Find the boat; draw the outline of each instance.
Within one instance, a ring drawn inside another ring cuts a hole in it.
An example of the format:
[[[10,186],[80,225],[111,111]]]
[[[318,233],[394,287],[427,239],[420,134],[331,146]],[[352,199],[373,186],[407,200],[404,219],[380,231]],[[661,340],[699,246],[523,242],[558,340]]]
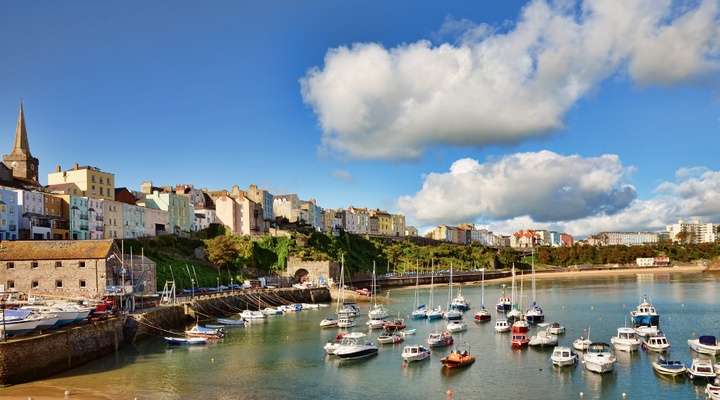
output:
[[[320,327],[323,328],[337,327],[338,321],[338,319],[333,317],[327,317],[320,322]]]
[[[406,325],[403,319],[392,319],[394,320],[386,321],[384,322],[383,327],[385,330],[391,332],[400,331],[406,328]]]
[[[573,342],[573,348],[576,350],[585,352],[592,343],[590,337],[590,328],[589,326],[587,330],[588,334],[588,336],[589,337],[585,338],[581,336]]]
[[[38,316],[29,312],[26,317],[13,316],[7,315],[3,317],[0,317],[0,336],[16,336],[29,333],[35,330],[44,320]]]
[[[399,332],[398,333],[405,337],[409,336],[417,334],[416,333],[416,329],[406,329]]]
[[[324,351],[329,355],[334,355],[337,348],[344,344],[351,344],[367,336],[363,333],[359,332],[352,332],[348,333],[344,332],[337,335],[334,341],[329,341],[324,347]]]
[[[451,263],[450,268],[450,272],[448,290],[448,299],[447,310],[443,316],[447,321],[461,320],[463,316],[462,311],[458,309],[452,307],[452,288],[453,284],[452,280],[453,274],[453,267]]]
[[[636,326],[634,329],[637,335],[643,337],[648,337],[657,335],[660,331],[658,327],[656,326],[648,326],[642,325],[640,326]]]
[[[512,348],[519,349],[528,346],[529,342],[529,340],[526,333],[512,333],[511,344]]]
[[[468,350],[461,351],[457,350],[453,350],[449,355],[441,359],[441,363],[443,364],[443,368],[448,368],[450,369],[467,367],[471,365],[475,362],[475,357],[469,354]]]
[[[531,307],[526,311],[525,316],[526,319],[529,324],[534,325],[541,323],[543,323],[545,319],[543,310],[538,304],[536,300],[536,283],[535,279],[534,256],[534,248],[532,251],[532,299],[533,303]]]
[[[320,305],[318,304],[304,303],[301,304],[302,310],[315,310],[320,308]]]
[[[450,332],[445,331],[441,333],[439,332],[434,332],[429,334],[427,341],[428,345],[432,348],[433,347],[444,347],[452,345],[455,342]]]
[[[259,320],[264,319],[267,317],[264,313],[260,311],[244,310],[240,315],[243,319],[252,320]]]
[[[462,312],[470,309],[470,305],[469,303],[462,294],[461,288],[459,288],[458,293],[454,299],[452,301],[450,305],[450,308],[457,310]]]
[[[416,275],[415,294],[414,309],[411,314],[411,318],[414,320],[418,320],[427,318],[427,312],[426,308],[424,304],[419,304],[419,260],[416,260]]]
[[[713,384],[709,383],[706,386],[705,393],[708,398],[712,400],[720,400],[720,378],[716,378]]]
[[[504,319],[497,319],[495,325],[495,331],[498,333],[503,333],[507,332],[511,330],[511,327],[508,321]]]
[[[496,311],[500,313],[506,313],[512,310],[512,301],[510,297],[506,296],[505,291],[505,285],[503,285],[502,288],[503,292],[496,305]]]
[[[560,335],[565,333],[565,327],[563,326],[558,322],[554,322],[549,325],[547,329],[549,333],[556,335]]]
[[[644,339],[642,346],[647,350],[661,353],[667,351],[671,346],[668,340],[665,335],[660,331],[659,334],[655,336],[651,336]]]
[[[209,339],[218,339],[224,337],[224,331],[222,328],[218,329],[214,329],[201,326],[197,324],[190,329],[185,331],[185,335],[188,337],[199,337]]]
[[[707,360],[697,358],[693,360],[691,366],[687,369],[687,373],[690,379],[696,381],[708,381],[712,380],[716,378],[716,372],[712,362]]]
[[[373,306],[368,315],[369,319],[374,320],[383,320],[388,317],[387,311],[382,304],[378,304],[376,300],[377,298],[377,291],[376,276],[375,261],[373,261],[372,286],[372,292]]]
[[[366,324],[370,330],[383,329],[384,327],[385,321],[381,320],[371,319],[366,322]]]
[[[490,313],[484,305],[484,278],[485,270],[483,267],[481,278],[481,306],[479,310],[474,314],[474,322],[488,322],[492,319]]]
[[[360,310],[356,303],[352,302],[344,302],[342,308],[338,311],[338,315],[342,317],[356,317],[360,315]]]
[[[529,325],[526,321],[522,320],[519,320],[514,322],[511,326],[511,331],[514,333],[528,333],[529,331]],[[548,332],[552,333],[549,329],[548,327]]]
[[[539,330],[536,335],[532,336],[529,341],[527,345],[534,347],[540,347],[557,346],[558,342],[558,337],[555,335],[550,333],[546,330]]]
[[[467,326],[464,322],[455,320],[456,321],[451,321],[447,324],[446,328],[448,332],[455,333],[462,332],[467,330]]]
[[[243,319],[233,319],[221,318],[217,318],[217,323],[221,325],[236,326],[244,326],[247,322]]]
[[[434,259],[431,259],[431,280],[429,302],[429,307],[425,317],[429,320],[435,320],[443,318],[443,314],[442,310],[440,306],[434,308]]]
[[[203,345],[208,343],[208,339],[203,337],[164,337],[164,340],[170,345],[176,346],[181,345]]]
[[[355,326],[355,319],[346,317],[342,317],[337,320],[337,327],[340,328],[347,328]]]
[[[357,340],[346,344],[342,344],[335,350],[334,355],[344,360],[352,360],[370,357],[378,354],[378,347],[372,343],[369,342],[365,343],[361,343]]]
[[[622,351],[630,352],[638,350],[641,343],[640,339],[637,336],[634,329],[626,327],[622,327],[617,329],[617,335],[612,337],[611,338],[611,342],[615,350]]]
[[[658,326],[660,318],[655,308],[649,301],[647,295],[645,295],[638,306],[634,310],[630,312],[631,319],[634,326],[638,326],[642,325],[647,326]]]
[[[529,344],[528,331],[529,333],[529,325],[527,321],[523,319],[521,313],[515,319],[511,326],[511,347],[514,349],[521,349],[527,347]],[[518,311],[519,307],[515,304],[513,304],[514,309],[510,312]],[[514,298],[514,278],[513,281],[513,300]],[[522,280],[521,282],[521,294],[522,292]],[[514,267],[513,269],[513,278],[514,276]],[[522,299],[522,293],[519,298]],[[510,316],[510,313],[507,314]]]
[[[599,373],[605,373],[613,371],[616,362],[616,358],[611,351],[610,345],[606,343],[595,342],[588,346],[587,352],[583,356],[583,360],[585,367],[588,371]]]
[[[570,366],[575,364],[578,358],[577,354],[573,352],[570,348],[561,346],[556,346],[553,350],[551,357],[552,364],[558,367]]]
[[[688,344],[691,349],[696,352],[702,354],[706,354],[714,356],[720,354],[720,346],[716,340],[715,336],[708,335],[704,335],[699,337],[698,339],[692,339],[688,340]]]
[[[402,359],[407,363],[421,361],[429,358],[431,354],[430,350],[421,345],[412,345],[408,346],[405,346],[401,354]]]
[[[391,333],[387,332],[377,337],[377,339],[378,343],[383,344],[395,344],[400,343],[404,340],[404,336],[395,333]]]
[[[524,322],[524,318],[520,310],[522,306],[518,304],[518,299],[522,300],[522,278],[521,281],[521,291],[520,296],[516,296],[516,277],[514,264],[511,271],[512,275],[511,286],[511,291],[512,307],[510,311],[506,315],[507,320],[512,324],[518,321],[523,320]]]
[[[684,363],[680,361],[671,360],[667,360],[663,357],[659,357],[656,361],[652,362],[653,370],[659,374],[667,376],[679,376],[683,375],[688,371]]]

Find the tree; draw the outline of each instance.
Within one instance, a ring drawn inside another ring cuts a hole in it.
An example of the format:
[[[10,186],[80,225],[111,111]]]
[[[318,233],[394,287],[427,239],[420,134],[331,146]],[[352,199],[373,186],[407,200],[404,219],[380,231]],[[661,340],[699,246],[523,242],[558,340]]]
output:
[[[215,265],[221,267],[227,267],[234,265],[240,255],[236,240],[232,236],[222,235],[223,236],[218,236],[212,239],[207,240],[207,248],[208,260]]]

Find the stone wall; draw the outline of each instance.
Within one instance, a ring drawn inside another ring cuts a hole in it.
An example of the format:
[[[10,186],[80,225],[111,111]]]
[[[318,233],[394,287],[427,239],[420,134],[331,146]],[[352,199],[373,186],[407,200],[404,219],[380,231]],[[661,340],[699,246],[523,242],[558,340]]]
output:
[[[305,261],[296,257],[289,257],[286,270],[286,275],[292,278],[298,278],[299,275],[306,276],[306,280],[313,282],[323,281],[327,283],[331,277],[336,282],[339,278],[339,274],[340,268],[338,263],[333,261]]]
[[[116,317],[107,320],[85,324],[42,335],[24,338],[13,339],[6,342],[0,342],[0,385],[15,384],[44,378],[75,367],[115,351],[122,345],[124,339],[123,332],[124,318]]]
[[[2,263],[0,270],[0,284],[5,286],[6,290],[13,290],[29,293],[91,298],[100,296],[105,293],[107,276],[106,261],[102,259],[88,259],[78,260],[67,260],[10,261]]]

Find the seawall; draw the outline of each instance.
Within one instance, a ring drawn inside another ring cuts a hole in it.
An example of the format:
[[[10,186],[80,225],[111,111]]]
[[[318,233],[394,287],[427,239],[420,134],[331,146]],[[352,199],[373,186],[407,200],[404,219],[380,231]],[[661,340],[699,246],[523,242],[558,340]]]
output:
[[[114,317],[103,321],[92,322],[40,335],[13,339],[0,343],[0,385],[15,384],[44,378],[73,368],[95,359],[114,352],[124,343],[124,317]]]

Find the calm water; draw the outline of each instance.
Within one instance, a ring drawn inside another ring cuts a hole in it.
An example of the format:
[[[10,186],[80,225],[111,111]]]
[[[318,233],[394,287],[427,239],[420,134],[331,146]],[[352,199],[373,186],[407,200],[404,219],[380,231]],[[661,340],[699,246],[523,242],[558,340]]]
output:
[[[674,382],[657,377],[649,364],[654,355],[641,351],[631,355],[619,353],[615,372],[602,376],[587,372],[580,366],[559,371],[549,362],[550,350],[511,351],[508,334],[495,334],[492,323],[480,325],[470,322],[468,332],[456,336],[456,343],[468,343],[478,360],[472,367],[446,375],[441,369],[440,359],[448,350],[436,350],[430,360],[403,367],[400,356],[402,345],[381,347],[379,356],[370,359],[341,363],[325,357],[322,347],[338,330],[319,330],[318,323],[331,310],[326,308],[277,317],[266,322],[230,331],[222,342],[205,347],[169,349],[161,340],[149,340],[54,378],[39,382],[0,389],[0,398],[27,398],[62,397],[65,390],[70,390],[73,398],[152,399],[269,399],[295,398],[318,399],[445,399],[446,390],[453,389],[456,399],[535,399],[542,398],[577,399],[583,391],[585,399],[621,399],[624,392],[628,399],[702,399],[704,388],[685,380]],[[693,358],[685,340],[698,334],[720,335],[720,315],[718,307],[719,275],[674,275],[670,274],[588,279],[570,279],[553,282],[538,282],[537,301],[544,307],[548,321],[561,321],[568,331],[559,342],[567,346],[590,325],[592,339],[608,341],[643,294],[648,294],[661,314],[661,326],[673,345],[671,357],[689,362]],[[407,314],[411,310],[414,297],[413,290],[398,290],[391,293],[391,312]],[[444,326],[443,322],[410,321],[409,325],[419,331],[405,343],[424,343],[428,331]],[[501,292],[498,284],[486,286],[486,303],[493,306]],[[464,287],[464,293],[474,307],[480,303],[480,287]],[[445,287],[436,289],[436,299],[446,301],[448,291]],[[420,293],[426,302],[428,290]],[[364,327],[365,317],[358,323]]]

